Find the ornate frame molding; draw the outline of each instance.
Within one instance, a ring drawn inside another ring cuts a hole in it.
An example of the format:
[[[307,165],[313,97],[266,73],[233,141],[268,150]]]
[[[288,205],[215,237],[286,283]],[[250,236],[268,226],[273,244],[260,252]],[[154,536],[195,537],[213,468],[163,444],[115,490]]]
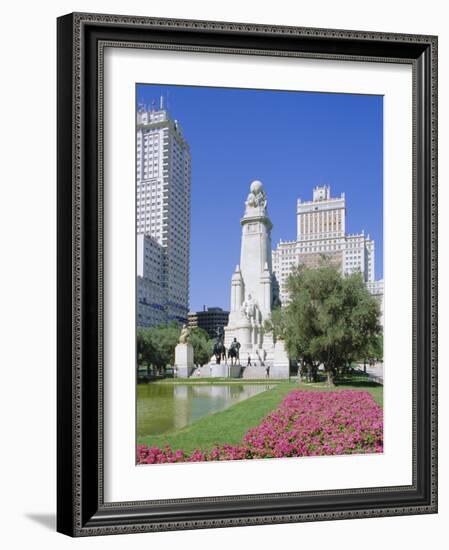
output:
[[[78,13],[59,18],[58,23],[58,531],[75,536],[202,528],[429,513],[437,512],[437,38],[432,36],[185,20]],[[410,63],[413,67],[413,118],[414,144],[413,157],[414,233],[413,262],[413,373],[414,414],[413,429],[413,484],[409,487],[397,487],[273,494],[114,503],[104,503],[102,474],[103,406],[103,261],[102,254],[103,232],[103,53],[106,46],[125,48],[148,48],[219,53],[301,57],[393,63]],[[280,513],[263,513],[255,502],[276,505]],[[97,117],[89,126],[84,112],[94,106]],[[90,414],[96,414],[95,430],[87,426],[85,419]],[[221,506],[221,511],[211,515],[206,512],[207,505]],[[168,515],[154,510],[162,506],[173,508]],[[95,318],[86,309],[95,300]],[[88,232],[96,243],[87,245],[85,236]],[[327,510],[333,502],[335,510]]]

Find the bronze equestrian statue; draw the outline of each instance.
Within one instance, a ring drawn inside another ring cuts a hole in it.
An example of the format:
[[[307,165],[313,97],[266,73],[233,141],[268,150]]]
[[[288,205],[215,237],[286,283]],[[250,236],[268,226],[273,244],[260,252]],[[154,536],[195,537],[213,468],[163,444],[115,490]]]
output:
[[[228,356],[231,360],[231,365],[238,364],[240,364],[240,361],[239,352],[241,345],[237,340],[238,339],[234,338],[229,348],[228,352]]]

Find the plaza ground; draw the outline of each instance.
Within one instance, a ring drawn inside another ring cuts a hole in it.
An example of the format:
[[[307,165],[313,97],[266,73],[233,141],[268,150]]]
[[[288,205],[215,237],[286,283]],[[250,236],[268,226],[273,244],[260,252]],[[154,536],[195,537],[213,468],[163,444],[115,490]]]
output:
[[[337,387],[331,388],[326,386],[325,382],[309,383],[299,383],[295,380],[287,381],[269,380],[275,387],[236,404],[224,410],[203,417],[192,424],[178,431],[156,436],[150,436],[138,437],[137,443],[162,448],[167,445],[174,449],[182,449],[188,453],[199,448],[205,450],[210,449],[218,444],[226,444],[237,445],[242,441],[243,437],[249,429],[258,425],[265,416],[278,407],[283,398],[291,391],[295,389],[310,391],[323,391],[352,389],[368,391],[379,405],[383,407],[383,386],[370,380],[365,376],[355,376],[340,380]],[[183,384],[202,385],[233,384],[229,379],[184,380],[167,379],[151,383],[156,384]],[[268,379],[247,381],[252,384],[267,384]],[[235,383],[242,384],[242,380],[236,380]]]

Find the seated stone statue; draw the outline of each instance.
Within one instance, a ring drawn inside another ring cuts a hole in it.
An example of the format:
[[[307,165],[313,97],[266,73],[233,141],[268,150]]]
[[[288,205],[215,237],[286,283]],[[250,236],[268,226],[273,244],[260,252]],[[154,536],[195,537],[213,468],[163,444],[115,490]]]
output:
[[[247,298],[243,303],[241,307],[241,312],[245,315],[248,320],[253,321],[257,321],[257,314],[258,308],[257,303],[254,299],[250,293]]]

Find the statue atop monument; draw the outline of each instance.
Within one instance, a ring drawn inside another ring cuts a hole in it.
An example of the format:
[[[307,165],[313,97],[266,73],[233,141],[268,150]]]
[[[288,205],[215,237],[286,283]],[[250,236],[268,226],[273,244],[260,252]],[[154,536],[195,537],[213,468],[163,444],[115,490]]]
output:
[[[189,341],[190,333],[190,329],[184,324],[181,330],[179,341],[180,344],[187,344]]]
[[[178,343],[175,348],[175,370],[177,378],[186,378],[190,377],[194,369],[194,358],[193,345],[189,342],[190,330],[185,324],[182,327]]]
[[[250,192],[245,203],[246,208],[245,211],[245,215],[250,214],[252,209],[257,209],[261,210],[265,213],[267,205],[267,200],[265,191],[262,183],[258,180],[254,180],[250,186]]]

